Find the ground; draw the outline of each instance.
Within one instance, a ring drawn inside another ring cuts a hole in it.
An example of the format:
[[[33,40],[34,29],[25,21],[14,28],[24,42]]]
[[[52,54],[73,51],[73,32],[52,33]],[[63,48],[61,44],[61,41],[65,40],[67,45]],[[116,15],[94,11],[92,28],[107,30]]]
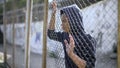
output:
[[[96,56],[97,59],[96,64],[96,68],[116,68],[117,67],[117,63],[116,59],[111,59],[110,56],[112,53],[110,52],[106,54],[102,54],[100,50],[99,52],[97,49]],[[23,48],[22,50],[20,46],[16,46],[16,50],[15,54],[16,54],[15,60],[15,64],[16,68],[24,68],[24,67],[25,63],[24,65],[25,58],[24,60],[25,54]],[[42,55],[33,53],[31,53],[30,60],[30,68],[42,68]],[[57,59],[56,58],[48,57],[47,58],[47,68],[62,68],[64,67],[60,67],[57,65],[63,66],[65,65],[61,65],[65,63],[63,62],[56,62]],[[12,55],[12,45],[8,44],[7,47],[7,53],[11,55]],[[10,66],[11,64],[12,66],[12,56],[11,58],[7,60]],[[3,52],[3,45],[0,45],[0,51]]]

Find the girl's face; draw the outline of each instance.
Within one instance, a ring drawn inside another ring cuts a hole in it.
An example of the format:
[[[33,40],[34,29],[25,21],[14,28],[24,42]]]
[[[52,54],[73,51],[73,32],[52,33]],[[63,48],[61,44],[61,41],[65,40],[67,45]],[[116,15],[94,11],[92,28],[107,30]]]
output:
[[[61,19],[62,23],[61,26],[63,30],[63,31],[68,32],[70,31],[70,28],[67,16],[64,14],[61,15]]]

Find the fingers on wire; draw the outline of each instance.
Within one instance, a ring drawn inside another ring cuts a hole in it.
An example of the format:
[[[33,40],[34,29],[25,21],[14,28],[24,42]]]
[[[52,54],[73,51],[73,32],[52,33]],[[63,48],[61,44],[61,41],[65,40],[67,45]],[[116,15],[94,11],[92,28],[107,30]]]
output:
[[[55,13],[57,9],[57,4],[55,0],[53,0],[51,3],[52,8]]]
[[[67,53],[70,49],[70,46],[67,41],[68,40],[64,40],[66,48]]]
[[[72,46],[74,48],[75,47],[75,43],[73,38],[72,35],[69,35],[70,41],[71,48]]]

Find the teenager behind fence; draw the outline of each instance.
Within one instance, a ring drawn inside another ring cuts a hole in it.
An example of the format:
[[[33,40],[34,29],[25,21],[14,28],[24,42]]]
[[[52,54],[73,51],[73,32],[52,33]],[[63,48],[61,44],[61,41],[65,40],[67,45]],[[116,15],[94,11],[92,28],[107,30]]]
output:
[[[63,45],[63,47],[65,55],[65,67],[68,68],[94,68],[95,66],[95,60],[96,62],[95,53],[95,49],[96,43],[95,39],[88,34],[87,35],[85,31],[84,31],[82,18],[81,13],[77,6],[78,5],[73,5],[65,7],[60,10],[61,19],[62,23],[61,25],[63,30],[63,32],[55,32],[55,19],[56,9],[57,5],[55,1],[53,1],[52,6],[53,9],[51,18],[48,30],[48,37],[53,40],[61,42]]]

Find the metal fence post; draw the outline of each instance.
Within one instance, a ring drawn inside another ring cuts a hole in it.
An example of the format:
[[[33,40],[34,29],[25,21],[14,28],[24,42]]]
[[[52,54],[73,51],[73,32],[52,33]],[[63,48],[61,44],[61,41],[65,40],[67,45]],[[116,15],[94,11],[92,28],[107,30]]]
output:
[[[25,45],[25,68],[30,68],[30,43],[29,45],[30,41],[30,25],[32,21],[32,12],[33,0],[27,0],[27,6],[26,17],[26,21],[25,28],[26,32],[24,33],[26,33],[25,38],[25,42],[26,40]]]
[[[46,68],[46,57],[47,53],[46,55],[47,51],[47,28],[48,16],[48,0],[44,0],[44,18],[43,31],[43,48],[42,61],[42,68]]]
[[[15,52],[16,48],[15,43],[15,28],[16,16],[16,11],[15,13],[16,7],[16,3],[15,5],[16,1],[14,0],[12,2],[13,9],[13,13],[12,26],[12,32],[13,30],[12,35],[13,39],[12,37],[13,44],[12,57],[12,68],[15,68]]]
[[[4,36],[3,40],[4,44],[3,43],[4,47],[4,63],[6,67],[7,59],[7,54],[6,41],[6,26],[7,22],[6,15],[6,0],[4,0],[3,11],[3,23],[4,27],[3,36]]]
[[[117,52],[118,57],[117,60],[118,58],[117,62],[118,60],[117,64],[118,68],[120,68],[120,0],[118,0],[118,41]]]

